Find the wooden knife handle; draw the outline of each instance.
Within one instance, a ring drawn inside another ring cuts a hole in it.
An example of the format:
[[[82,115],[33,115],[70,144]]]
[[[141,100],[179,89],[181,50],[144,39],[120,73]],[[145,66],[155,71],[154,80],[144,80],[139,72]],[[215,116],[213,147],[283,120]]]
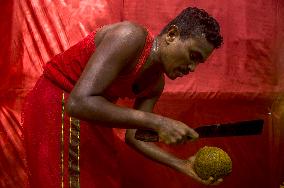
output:
[[[157,142],[159,141],[159,137],[158,133],[152,130],[146,130],[138,129],[135,134],[135,139],[146,142]]]

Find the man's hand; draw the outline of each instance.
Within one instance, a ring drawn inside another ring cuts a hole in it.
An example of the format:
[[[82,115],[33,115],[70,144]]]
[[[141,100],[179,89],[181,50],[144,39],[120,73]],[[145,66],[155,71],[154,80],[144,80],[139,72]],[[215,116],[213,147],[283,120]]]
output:
[[[162,123],[158,131],[159,136],[159,140],[167,144],[176,144],[186,142],[184,141],[188,140],[188,137],[193,138],[190,140],[194,140],[198,138],[199,137],[198,133],[189,127],[185,124],[179,121],[174,120],[172,119],[166,118]]]
[[[195,172],[193,168],[194,160],[195,160],[195,156],[193,156],[188,159],[189,160],[184,160],[180,163],[179,167],[179,171],[180,171],[185,174],[191,177],[197,181],[203,184],[208,185],[217,185],[219,184],[224,180],[221,178],[217,180],[212,177],[211,176],[208,180],[204,180],[199,177],[198,176]]]

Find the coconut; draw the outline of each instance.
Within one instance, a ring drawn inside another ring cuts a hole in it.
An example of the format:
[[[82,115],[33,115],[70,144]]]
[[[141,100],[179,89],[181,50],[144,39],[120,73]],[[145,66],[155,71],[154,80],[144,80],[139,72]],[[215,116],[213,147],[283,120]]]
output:
[[[197,152],[195,160],[193,166],[196,173],[201,179],[206,180],[212,177],[216,180],[220,178],[222,178],[227,175],[232,171],[232,163],[231,159],[227,153],[221,149],[217,147],[210,147],[206,146],[202,148]]]

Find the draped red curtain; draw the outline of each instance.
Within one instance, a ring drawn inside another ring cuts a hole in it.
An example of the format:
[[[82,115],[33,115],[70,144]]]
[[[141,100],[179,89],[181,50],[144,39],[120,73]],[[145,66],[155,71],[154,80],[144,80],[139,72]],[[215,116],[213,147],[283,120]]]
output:
[[[260,136],[204,139],[181,146],[160,146],[181,157],[185,158],[191,155],[204,145],[209,145],[221,147],[231,155],[233,162],[233,173],[219,186],[228,188],[241,187],[245,188],[254,187],[279,187],[280,183],[284,181],[283,150],[283,110],[281,104],[284,87],[284,48],[283,44],[284,34],[284,2],[277,0],[261,0],[241,1],[227,0],[174,1],[160,0],[155,1],[139,0],[52,0],[1,0],[0,33],[1,37],[0,60],[0,164],[0,187],[23,187],[27,186],[24,158],[24,147],[21,139],[22,131],[20,115],[22,102],[26,94],[34,85],[36,80],[42,72],[43,65],[54,55],[64,50],[81,39],[97,27],[107,24],[124,20],[131,20],[147,26],[154,34],[158,33],[164,25],[183,9],[188,6],[195,6],[205,9],[219,21],[224,39],[224,45],[213,54],[208,61],[197,68],[195,73],[184,78],[173,81],[166,80],[165,91],[155,108],[155,112],[180,120],[194,127],[204,124],[229,122],[247,119],[264,118],[265,122],[264,132]],[[123,143],[123,131],[116,130],[122,141],[116,146],[120,148],[121,162],[123,166],[123,187],[136,187],[140,188],[151,187],[177,188],[187,186],[199,188],[204,186],[197,183],[185,176],[142,157]],[[120,105],[131,105],[131,101],[120,101]]]

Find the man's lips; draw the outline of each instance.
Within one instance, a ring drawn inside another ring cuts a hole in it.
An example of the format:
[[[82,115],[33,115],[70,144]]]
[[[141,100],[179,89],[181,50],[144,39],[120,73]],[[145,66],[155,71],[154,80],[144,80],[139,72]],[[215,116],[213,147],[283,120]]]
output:
[[[176,71],[176,76],[179,77],[183,77],[183,76],[188,74],[188,72]]]
[[[186,75],[190,72],[192,72],[190,68],[180,68],[179,70],[178,68],[178,72],[183,73],[181,74]]]
[[[173,74],[173,75],[175,78],[180,77],[182,77],[188,74],[190,74],[188,73],[192,71],[189,69],[185,69],[179,68],[175,70]]]

